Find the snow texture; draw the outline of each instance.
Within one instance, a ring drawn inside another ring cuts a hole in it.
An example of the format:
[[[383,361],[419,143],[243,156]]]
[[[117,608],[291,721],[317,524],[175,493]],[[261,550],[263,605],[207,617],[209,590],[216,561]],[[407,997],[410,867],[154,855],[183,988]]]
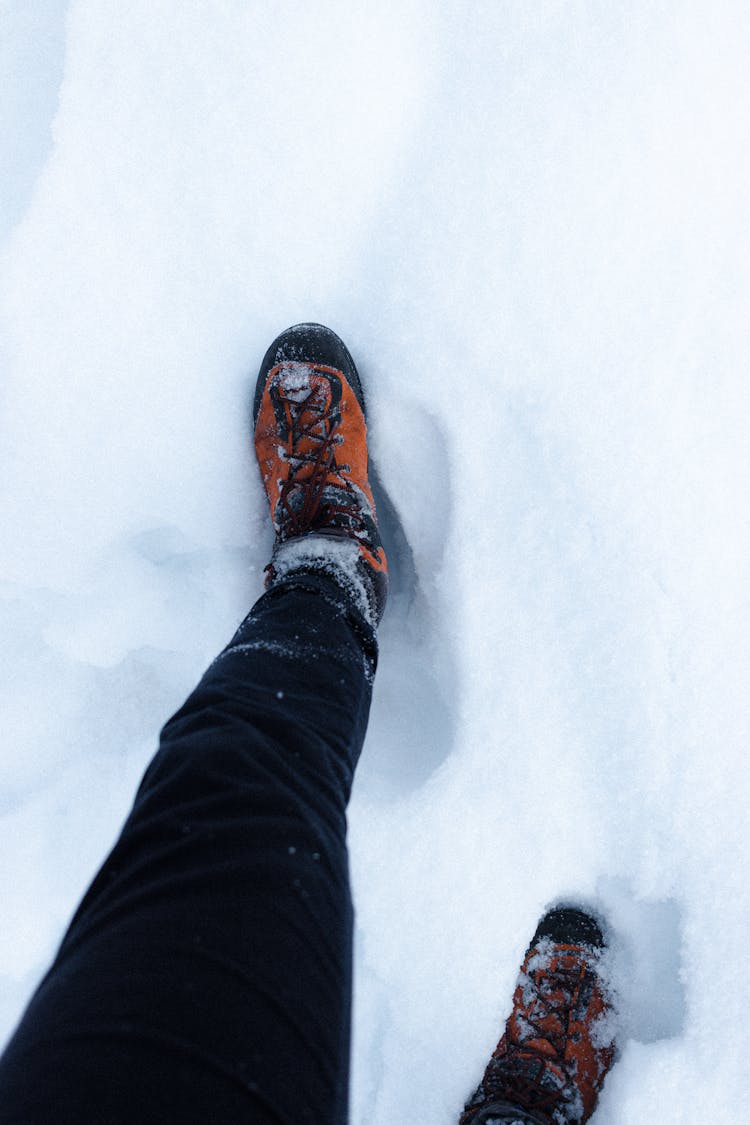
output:
[[[0,767],[0,1024],[7,1035],[125,814],[160,728],[259,594],[272,538],[248,435],[253,375],[268,343],[289,323],[319,319],[341,333],[359,365],[368,400],[372,455],[405,535],[391,562],[399,576],[385,619],[371,724],[351,809],[351,854],[357,913],[352,1120],[357,1125],[454,1122],[500,1032],[524,948],[545,905],[558,899],[592,903],[609,919],[621,1009],[620,1055],[596,1112],[598,1124],[745,1122],[748,1080],[742,1033],[747,1011],[750,694],[748,443],[750,104],[750,9],[738,0],[608,3],[585,0],[430,2],[133,0],[119,6],[96,0],[1,0],[0,263],[2,709],[5,735]]]

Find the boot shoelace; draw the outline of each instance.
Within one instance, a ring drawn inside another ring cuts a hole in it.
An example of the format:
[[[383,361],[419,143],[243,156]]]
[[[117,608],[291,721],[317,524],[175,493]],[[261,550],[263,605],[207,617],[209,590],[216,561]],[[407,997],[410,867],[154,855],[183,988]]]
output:
[[[560,1105],[566,1084],[565,1059],[570,1020],[587,976],[585,965],[569,968],[560,965],[554,969],[542,969],[530,972],[522,984],[523,991],[533,993],[518,1018],[519,1033],[513,1038],[506,1032],[504,1055],[497,1056],[483,1083],[485,1096],[501,1096],[529,1111],[552,1110]],[[553,1083],[549,1082],[551,1065],[554,1073]]]
[[[360,508],[352,484],[341,475],[350,471],[350,465],[336,463],[336,448],[344,439],[338,432],[341,419],[339,409],[325,410],[320,392],[312,385],[306,395],[298,401],[283,395],[282,400],[289,427],[289,448],[283,451],[282,458],[290,464],[290,472],[280,491],[277,524],[285,539],[304,534],[314,525],[317,531],[327,527],[341,529],[340,516],[360,529]],[[352,496],[351,502],[347,503],[330,496],[323,498],[327,486]]]

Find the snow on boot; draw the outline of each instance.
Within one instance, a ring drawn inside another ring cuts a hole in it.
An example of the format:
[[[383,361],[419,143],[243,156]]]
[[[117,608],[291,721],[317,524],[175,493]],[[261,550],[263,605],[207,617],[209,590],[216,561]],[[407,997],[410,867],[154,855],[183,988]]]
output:
[[[599,1090],[614,1058],[612,1004],[603,978],[602,961],[605,945],[601,929],[593,917],[575,908],[559,907],[548,912],[540,921],[520,972],[511,1013],[503,1035],[488,1064],[479,1087],[466,1106],[458,1125],[501,1125],[518,1122],[534,1125],[583,1125],[593,1114]]]

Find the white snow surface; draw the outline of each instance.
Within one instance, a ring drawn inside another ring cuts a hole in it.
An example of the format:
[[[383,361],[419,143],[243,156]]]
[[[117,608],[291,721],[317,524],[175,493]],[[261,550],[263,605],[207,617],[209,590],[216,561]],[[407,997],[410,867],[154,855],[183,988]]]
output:
[[[620,1053],[594,1118],[598,1124],[745,1122],[750,771],[749,473],[750,245],[750,7],[736,0],[666,2],[354,0],[201,3],[196,0],[0,0],[1,474],[2,749],[0,761],[0,1023],[7,1036],[125,815],[162,725],[259,594],[272,539],[247,425],[254,374],[267,345],[288,323],[318,319],[341,333],[358,363],[368,399],[372,455],[414,553],[416,596],[395,595],[384,620],[371,724],[350,810],[350,842],[357,921],[351,1120],[358,1125],[454,1122],[502,1028],[522,952],[544,907],[560,898],[591,903],[608,917],[620,1003]]]

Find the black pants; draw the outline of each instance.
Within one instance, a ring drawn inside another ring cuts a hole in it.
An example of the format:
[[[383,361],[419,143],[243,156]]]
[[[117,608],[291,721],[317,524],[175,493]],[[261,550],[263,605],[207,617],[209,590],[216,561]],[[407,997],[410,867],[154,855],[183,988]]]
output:
[[[264,595],[179,712],[164,727],[159,750],[146,773],[122,834],[80,905],[52,967],[35,994],[0,1063],[0,1122],[4,1125],[139,1125],[143,1123],[338,1125],[347,1119],[352,913],[347,870],[345,809],[367,722],[376,657],[375,635],[332,580],[318,573],[294,576]]]

